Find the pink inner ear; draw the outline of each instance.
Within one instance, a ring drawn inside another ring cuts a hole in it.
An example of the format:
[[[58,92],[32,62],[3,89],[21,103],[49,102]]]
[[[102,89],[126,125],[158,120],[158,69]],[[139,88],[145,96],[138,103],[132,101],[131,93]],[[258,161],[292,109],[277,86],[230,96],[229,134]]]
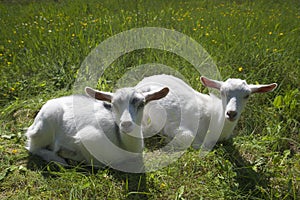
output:
[[[87,94],[91,97],[95,97],[95,91],[92,89],[88,87],[86,87],[85,90],[86,94]]]
[[[110,95],[99,92],[96,92],[95,94],[95,98],[98,100],[104,101],[111,102],[111,98],[112,98]]]
[[[277,85],[278,84],[274,83],[269,85],[257,86],[257,87],[252,89],[252,92],[255,93],[261,93],[270,92],[274,90],[277,86]]]
[[[161,90],[152,94],[149,94],[145,97],[146,103],[153,100],[158,100],[166,96],[169,92],[169,88],[166,87]]]
[[[98,100],[104,101],[111,102],[112,96],[103,92],[95,90],[91,88],[86,87],[88,88],[85,89],[86,92],[89,96]]]
[[[204,86],[217,89],[221,89],[219,88],[221,87],[219,82],[212,80],[209,79],[205,77],[201,77],[201,82],[202,82]]]

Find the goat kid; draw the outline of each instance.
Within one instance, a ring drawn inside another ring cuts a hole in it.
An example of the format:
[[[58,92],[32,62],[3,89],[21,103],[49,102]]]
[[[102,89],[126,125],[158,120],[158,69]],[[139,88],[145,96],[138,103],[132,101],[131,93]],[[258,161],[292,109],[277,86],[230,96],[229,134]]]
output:
[[[170,92],[168,88],[159,89],[154,91],[140,92],[133,88],[123,88],[116,91],[115,93],[103,92],[87,87],[85,93],[89,96],[79,95],[73,95],[50,100],[42,107],[35,119],[33,124],[27,130],[26,135],[28,139],[26,148],[32,153],[41,157],[48,162],[53,161],[67,165],[66,159],[70,159],[78,161],[82,161],[88,164],[92,164],[99,165],[104,164],[122,170],[125,165],[124,162],[141,157],[144,144],[140,124],[142,119],[144,106],[150,101],[157,100],[166,96]],[[142,166],[137,163],[135,169]],[[133,170],[128,167],[128,171]]]
[[[155,75],[144,79],[137,85],[144,89],[149,88],[154,89],[163,86],[170,88],[170,94],[165,98],[147,105],[145,109],[143,121],[143,128],[146,135],[153,135],[159,132],[167,136],[171,142],[174,149],[186,149],[191,143],[194,148],[204,147],[205,149],[210,148],[218,141],[223,141],[229,139],[232,135],[233,130],[250,95],[254,93],[261,93],[273,91],[277,87],[276,83],[265,85],[248,85],[245,80],[235,79],[229,79],[225,82],[213,80],[202,76],[201,81],[204,86],[219,90],[221,95],[221,99],[213,95],[208,95],[200,93],[194,90],[182,80],[173,76],[167,75]]]

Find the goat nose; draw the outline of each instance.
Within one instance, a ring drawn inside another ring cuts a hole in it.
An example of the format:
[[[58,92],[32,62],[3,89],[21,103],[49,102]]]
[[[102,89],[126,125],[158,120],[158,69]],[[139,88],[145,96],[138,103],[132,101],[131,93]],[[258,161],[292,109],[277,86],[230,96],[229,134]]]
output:
[[[229,118],[229,119],[233,119],[237,116],[237,112],[235,111],[229,111],[228,110],[227,115]]]
[[[125,121],[121,122],[121,127],[124,128],[129,128],[132,124],[132,122],[130,121]]]

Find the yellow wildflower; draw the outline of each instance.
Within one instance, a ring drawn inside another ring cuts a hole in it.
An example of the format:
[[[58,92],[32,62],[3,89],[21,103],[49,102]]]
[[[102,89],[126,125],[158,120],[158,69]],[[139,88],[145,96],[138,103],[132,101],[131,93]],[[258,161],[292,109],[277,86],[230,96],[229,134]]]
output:
[[[238,70],[240,72],[244,71],[243,70],[243,67],[239,67]]]
[[[88,24],[84,22],[80,22],[83,27],[86,27]]]
[[[166,184],[165,183],[161,183],[160,185],[160,189],[164,189],[166,186]]]

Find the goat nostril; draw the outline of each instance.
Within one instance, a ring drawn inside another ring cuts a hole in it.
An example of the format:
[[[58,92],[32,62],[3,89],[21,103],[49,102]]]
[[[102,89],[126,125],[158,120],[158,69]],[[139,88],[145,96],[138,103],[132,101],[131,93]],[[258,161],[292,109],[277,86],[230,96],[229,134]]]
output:
[[[235,111],[228,111],[227,114],[230,119],[232,119],[236,117],[237,116],[237,112]]]
[[[121,123],[121,127],[126,128],[130,127],[132,124],[133,123],[129,121],[125,121]]]

